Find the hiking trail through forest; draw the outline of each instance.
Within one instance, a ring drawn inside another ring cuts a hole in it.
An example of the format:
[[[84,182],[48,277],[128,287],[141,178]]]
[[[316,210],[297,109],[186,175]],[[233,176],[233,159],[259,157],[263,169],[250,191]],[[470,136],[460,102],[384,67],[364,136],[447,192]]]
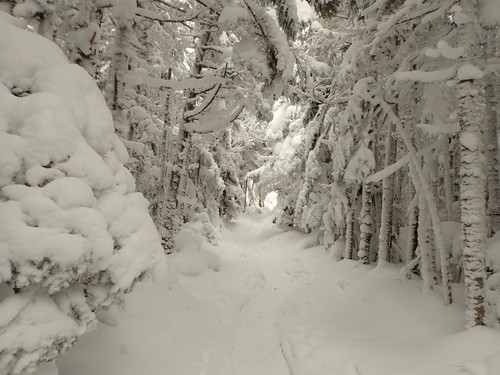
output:
[[[128,298],[126,310],[104,314],[102,320],[107,321],[58,360],[59,375],[321,375],[460,374],[461,364],[484,353],[491,355],[500,344],[498,337],[479,328],[463,332],[462,301],[447,307],[442,304],[439,293],[422,294],[419,281],[401,280],[397,266],[375,268],[352,261],[337,262],[320,246],[315,246],[315,237],[295,231],[284,231],[274,226],[270,215],[253,213],[244,215],[234,223],[226,224],[220,246],[203,245],[219,256],[221,263],[219,272],[208,269],[196,277],[177,276],[173,286],[167,287],[164,282],[149,280],[140,284]],[[482,342],[472,348],[470,342]]]

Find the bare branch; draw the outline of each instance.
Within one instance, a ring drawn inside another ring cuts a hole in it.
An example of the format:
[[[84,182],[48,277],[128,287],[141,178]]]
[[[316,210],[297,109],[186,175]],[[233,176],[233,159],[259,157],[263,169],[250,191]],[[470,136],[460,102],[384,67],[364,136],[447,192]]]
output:
[[[212,103],[215,99],[217,95],[217,94],[221,88],[222,84],[218,84],[211,95],[207,98],[204,101],[198,108],[192,111],[185,112],[184,119],[187,121],[205,111]]]

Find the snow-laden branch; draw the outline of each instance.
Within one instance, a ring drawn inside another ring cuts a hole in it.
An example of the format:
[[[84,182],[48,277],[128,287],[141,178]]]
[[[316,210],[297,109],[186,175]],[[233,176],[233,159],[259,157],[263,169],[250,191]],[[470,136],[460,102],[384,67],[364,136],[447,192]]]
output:
[[[457,133],[460,131],[460,127],[458,123],[454,123],[452,124],[417,124],[416,126],[421,129],[425,132],[431,134],[452,134]]]
[[[205,89],[209,87],[225,83],[225,79],[221,77],[213,75],[206,75],[201,78],[190,78],[182,81],[168,80],[157,77],[150,77],[147,73],[140,71],[130,71],[125,78],[125,82],[129,85],[143,84],[150,87],[163,88],[169,88],[177,91],[188,90],[194,90]]]
[[[456,76],[457,72],[457,67],[458,66],[454,65],[445,69],[427,72],[423,71],[396,72],[395,75],[396,80],[403,81],[415,81],[427,83],[450,80]]]
[[[270,52],[274,55],[273,57],[276,61],[276,68],[277,72],[281,73],[281,78],[286,81],[292,77],[293,71],[293,60],[289,45],[286,36],[276,23],[261,6],[252,0],[243,0],[244,3],[250,14],[256,23],[264,38],[268,47],[268,52]]]
[[[363,182],[366,183],[371,183],[375,182],[380,181],[394,173],[402,167],[411,162],[411,157],[410,152],[396,162],[379,171],[368,176],[366,178]],[[417,153],[417,156],[420,157],[429,152],[433,151],[439,144],[439,140],[427,146]]]
[[[218,111],[210,111],[201,113],[196,122],[186,123],[184,125],[185,130],[189,132],[198,133],[208,133],[220,131],[225,129],[229,127],[234,120],[240,115],[245,106],[236,104],[224,111],[216,110]]]
[[[190,111],[186,111],[184,115],[184,118],[186,121],[198,115],[207,109],[215,99],[222,86],[222,84],[218,84],[207,97],[205,97],[202,103],[196,108]]]
[[[393,31],[397,25],[421,19],[426,16],[429,16],[437,12],[439,14],[450,7],[454,1],[450,1],[443,6],[441,6],[440,2],[429,2],[423,5],[422,5],[420,0],[408,0],[398,12],[389,17],[387,21],[377,26],[377,33],[374,39],[370,44],[372,48],[370,54],[375,55],[375,48],[390,35],[390,31]]]
[[[437,48],[429,48],[425,50],[425,55],[432,58],[436,58],[441,56],[448,59],[453,60],[457,60],[464,54],[465,50],[463,47],[453,47],[448,44],[445,40],[439,40],[437,44]]]

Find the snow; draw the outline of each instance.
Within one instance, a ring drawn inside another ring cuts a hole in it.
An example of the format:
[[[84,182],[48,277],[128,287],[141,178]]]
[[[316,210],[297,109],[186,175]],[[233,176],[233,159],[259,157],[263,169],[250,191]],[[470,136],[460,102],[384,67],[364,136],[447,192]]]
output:
[[[83,68],[70,64],[59,48],[48,40],[34,33],[15,27],[10,18],[2,15],[0,19],[0,121],[0,313],[1,317],[0,344],[0,373],[16,374],[31,370],[40,363],[51,360],[68,348],[82,335],[93,328],[97,322],[95,312],[121,300],[122,296],[157,263],[163,254],[158,234],[148,212],[148,203],[141,193],[135,193],[135,184],[130,172],[122,165],[128,158],[127,151],[115,133],[111,114],[98,87]]]
[[[362,181],[365,183],[369,183],[373,182],[380,181],[396,172],[399,169],[407,164],[411,161],[411,156],[409,153],[404,156],[400,157],[396,162],[388,166],[383,169],[368,176]],[[437,142],[428,145],[416,154],[419,156],[425,155],[426,153],[430,152],[437,147]]]
[[[203,111],[195,116],[196,121],[184,123],[184,130],[202,133],[217,132],[229,128],[233,120],[237,118],[243,109],[243,105],[239,103],[235,103],[225,109],[210,110],[203,112]]]
[[[456,133],[460,131],[460,127],[458,123],[454,123],[456,124],[418,124],[415,126],[421,129],[427,133],[434,134],[451,134]]]
[[[27,18],[27,19],[31,18],[37,14],[38,13],[43,13],[43,9],[44,10],[39,2],[31,0],[24,1],[26,2],[16,4],[16,5],[13,9],[13,13],[16,17]]]
[[[266,80],[270,78],[269,69],[267,65],[267,59],[265,53],[261,51],[253,36],[249,35],[241,40],[233,46],[233,59],[236,63],[247,67],[258,77],[260,77]]]
[[[94,22],[89,22],[87,27],[79,30],[75,35],[74,46],[79,50],[85,55],[89,55],[92,53],[93,45],[95,41],[99,41],[101,37],[101,30],[98,24]],[[88,22],[88,20],[83,20],[83,22]]]
[[[479,20],[481,24],[486,27],[491,27],[500,24],[500,2],[497,0],[478,0],[479,16]]]
[[[496,272],[500,272],[500,232],[497,232],[492,238],[488,239],[487,244],[486,251],[488,266]]]
[[[132,19],[134,17],[136,9],[136,0],[112,0],[112,14],[115,19],[118,18]]]
[[[474,151],[481,147],[482,143],[482,140],[477,137],[477,135],[470,132],[462,132],[462,133],[459,138],[462,145],[469,150]]]
[[[450,11],[453,15],[453,21],[458,25],[462,25],[468,22],[469,22],[469,18],[465,13],[464,15],[463,10],[459,5],[455,5],[450,8]]]
[[[314,21],[317,17],[315,13],[313,8],[309,5],[309,3],[303,0],[298,0],[297,2],[296,0],[297,8],[297,12],[298,20],[302,22],[310,22]]]
[[[291,103],[285,101],[281,103],[276,103],[273,112],[273,119],[269,122],[266,130],[268,138],[273,139],[281,139],[284,128],[285,130],[286,122],[287,118],[286,117],[287,111]]]
[[[442,56],[448,59],[453,60],[457,60],[464,54],[465,50],[463,47],[459,47],[455,48],[451,46],[444,40],[439,40],[437,44],[437,49],[425,49],[425,55],[429,57],[436,58]]]
[[[258,78],[270,84],[278,77],[285,82],[292,78],[294,60],[290,50],[286,36],[266,9],[252,0],[244,0],[245,8],[236,6],[225,6],[218,19],[219,29],[223,31],[232,31],[236,35],[238,42],[234,44],[232,49],[234,62],[247,68]],[[270,55],[276,60],[275,72],[269,68],[268,60]],[[281,85],[275,85],[275,90]]]
[[[269,209],[272,210],[277,206],[278,200],[278,193],[273,191],[267,194],[264,200],[264,206]]]
[[[174,237],[174,247],[175,251],[169,258],[170,268],[170,272],[177,273],[190,277],[199,275],[206,270],[210,269],[216,272],[220,269],[220,261],[217,255],[210,250],[211,246],[209,243],[204,243],[203,239],[204,229],[204,224],[200,221],[189,222],[183,225],[178,233]],[[175,274],[170,276],[175,276]]]
[[[247,22],[251,20],[250,15],[246,9],[241,7],[230,6],[226,6],[222,11],[218,20],[218,24],[221,29],[228,29],[237,28],[243,22]]]
[[[327,374],[414,375],[428,374],[457,375],[489,366],[491,375],[498,374],[498,348],[500,344],[500,333],[494,329],[479,327],[463,332],[463,298],[445,307],[437,290],[422,295],[420,280],[401,280],[398,266],[375,268],[352,261],[336,261],[320,246],[315,246],[316,237],[293,231],[285,232],[272,226],[271,217],[263,214],[251,213],[226,226],[220,246],[211,249],[222,260],[219,272],[205,270],[195,278],[179,274],[173,284],[145,282],[127,297],[127,309],[122,312],[113,311],[110,320],[116,320],[115,328],[101,323],[95,332],[85,337],[58,361],[59,375],[87,375],[96,374],[119,375],[158,375],[167,373],[179,375],[323,375]],[[455,286],[456,297],[462,294],[462,287]]]
[[[397,72],[395,74],[395,79],[402,81],[415,81],[427,83],[439,81],[445,81],[450,79],[454,77],[457,72],[457,68],[454,66],[447,68],[443,69],[429,72],[421,71]]]
[[[484,73],[478,68],[470,64],[465,64],[458,68],[457,75],[457,79],[460,81],[476,79],[480,79],[484,77]]]

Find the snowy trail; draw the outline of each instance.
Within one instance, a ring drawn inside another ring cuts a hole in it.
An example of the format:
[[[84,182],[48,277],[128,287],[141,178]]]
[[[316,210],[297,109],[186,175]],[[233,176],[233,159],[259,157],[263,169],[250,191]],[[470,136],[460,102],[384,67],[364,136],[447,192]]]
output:
[[[266,236],[259,240],[259,226],[250,221],[232,226],[232,231],[226,233],[226,240],[233,244],[232,251],[247,261],[252,272],[245,280],[246,288],[241,306],[235,317],[235,329],[231,347],[230,356],[233,366],[233,374],[240,375],[266,374],[271,375],[288,375],[292,374],[284,354],[281,341],[282,333],[281,323],[284,319],[286,312],[284,304],[292,297],[295,278],[293,270],[286,258],[287,254],[286,249],[269,245],[266,241]]]
[[[285,232],[272,226],[270,217],[254,214],[244,216],[224,230],[222,245],[211,249],[221,258],[220,272],[208,270],[196,277],[178,276],[176,285],[169,290],[165,285],[148,281],[141,284],[129,297],[126,311],[110,314],[106,318],[114,327],[101,324],[97,331],[88,335],[58,361],[60,375],[404,375],[462,375],[461,366],[464,361],[482,359],[495,354],[500,346],[500,334],[481,328],[463,332],[463,307],[460,302],[445,308],[438,293],[422,294],[419,280],[399,281],[399,267],[377,269],[350,261],[336,262],[327,255],[322,246],[314,246],[312,237],[293,231]],[[500,375],[500,369],[487,375]],[[470,342],[481,343],[471,347]]]
[[[307,273],[299,252],[293,244],[294,238],[303,242],[304,235],[294,232],[287,233],[272,227],[269,217],[262,222],[263,216],[248,216],[234,224],[229,224],[224,233],[224,244],[211,250],[220,256],[222,264],[220,272],[206,271],[198,277],[190,278],[178,275],[178,284],[171,291],[149,282],[144,283],[129,297],[126,311],[114,314],[118,318],[117,327],[100,326],[97,331],[86,338],[59,361],[60,375],[163,374],[166,368],[171,374],[220,375],[294,375],[286,360],[282,340],[283,321],[295,297],[298,282],[312,277],[312,273]],[[91,363],[86,362],[85,356],[100,359]],[[130,340],[145,342],[148,350]],[[139,371],[141,361],[145,362],[146,371]]]

